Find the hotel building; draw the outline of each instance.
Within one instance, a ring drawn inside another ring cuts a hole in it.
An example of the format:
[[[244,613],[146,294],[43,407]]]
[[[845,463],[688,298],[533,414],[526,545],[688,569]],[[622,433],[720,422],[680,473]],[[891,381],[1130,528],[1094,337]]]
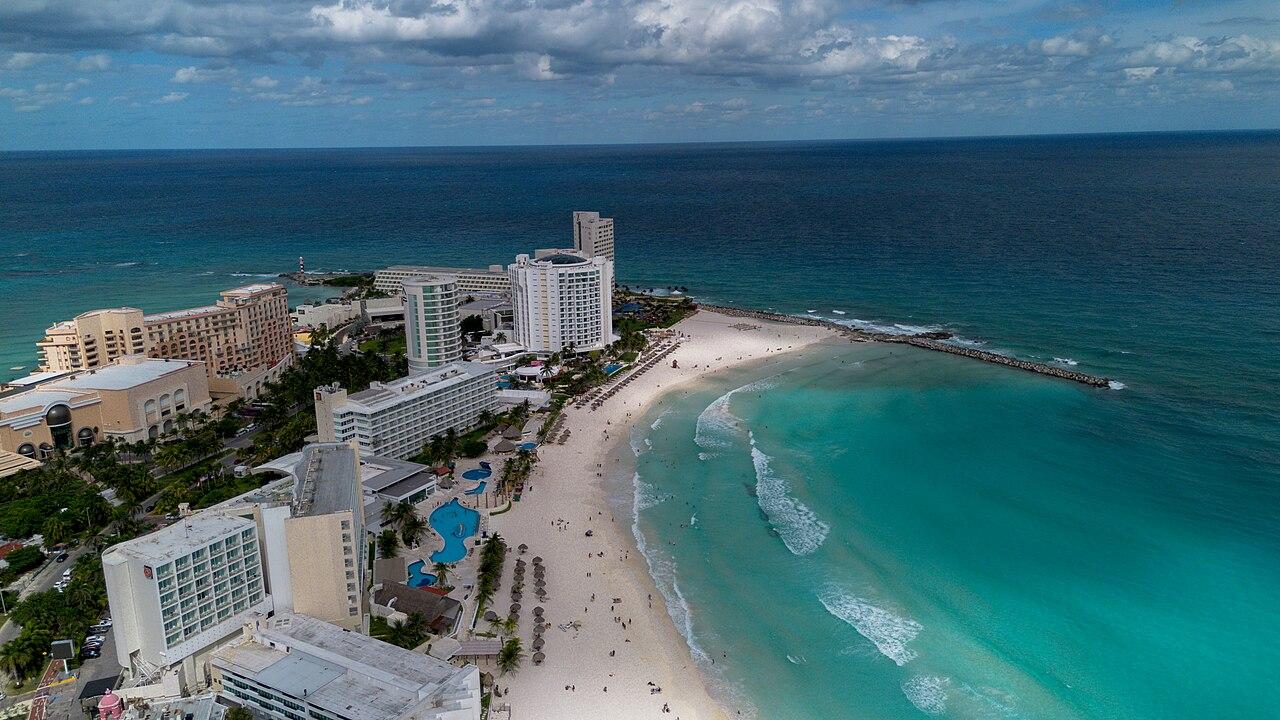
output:
[[[214,305],[148,315],[135,308],[119,308],[91,311],[51,326],[37,346],[41,354],[41,370],[58,371],[89,369],[109,364],[118,356],[142,354],[158,358],[197,360],[205,364],[211,391],[216,395],[257,396],[266,382],[273,380],[293,361],[293,347],[286,289],[277,283],[262,283],[224,291]]]
[[[576,211],[572,215],[574,248],[589,258],[602,257],[614,261],[614,220],[610,218],[602,218],[598,212]]]
[[[535,258],[520,254],[507,270],[511,280],[515,335],[513,340],[533,352],[550,354],[561,351],[568,347],[580,352],[601,349],[612,341],[612,307],[613,263],[604,256],[588,257],[578,251],[564,250],[539,251]]]
[[[367,605],[364,589],[367,577],[365,563],[360,561],[365,542],[364,489],[361,479],[361,464],[356,450],[350,443],[310,444],[302,450],[255,470],[280,472],[285,478],[215,506],[207,511],[248,517],[257,522],[263,540],[268,585],[276,611],[300,612],[351,630],[362,631]]]
[[[245,625],[241,642],[217,651],[211,661],[216,688],[222,698],[249,709],[256,717],[280,720],[478,720],[481,716],[480,672],[474,665],[455,666],[426,654],[413,652],[301,614],[278,614],[272,618],[259,618]]]
[[[354,440],[365,453],[404,459],[419,453],[429,439],[451,428],[462,432],[474,425],[482,413],[495,411],[496,405],[496,377],[492,368],[479,363],[457,362],[387,383],[375,382],[366,390],[349,395],[338,385],[317,387],[314,394],[319,440],[323,442],[344,442]]]
[[[114,625],[117,660],[138,682],[157,680],[173,695],[207,684],[206,666],[210,649],[234,637],[249,616],[272,611],[272,598],[266,591],[260,556],[257,524],[245,518],[202,512],[151,534],[110,547],[102,555],[103,569]]]
[[[88,445],[107,439],[131,442],[159,437],[175,430],[177,414],[209,410],[212,405],[206,373],[202,363],[185,360],[160,360],[131,355],[114,358],[114,363],[75,373],[41,373],[48,381],[34,375],[30,384],[21,379],[10,383],[18,389],[0,397],[0,450],[12,451],[31,459],[44,460],[52,456],[56,450]]]
[[[470,294],[480,294],[499,295],[509,293],[510,283],[507,275],[502,265],[492,265],[485,269],[401,265],[397,265],[376,271],[374,288],[387,293],[399,294],[403,293],[402,283],[406,280],[419,276],[444,275],[455,278],[457,292],[464,296]]]
[[[405,332],[409,374],[420,373],[461,359],[462,341],[460,328],[459,305],[462,299],[457,292],[457,281],[453,276],[431,275],[410,278],[403,281]]]

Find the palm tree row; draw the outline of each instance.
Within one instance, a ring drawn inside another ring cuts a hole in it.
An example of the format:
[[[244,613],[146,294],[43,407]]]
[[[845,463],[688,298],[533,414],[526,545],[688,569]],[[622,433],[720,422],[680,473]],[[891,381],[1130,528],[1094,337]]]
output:
[[[506,552],[506,543],[496,532],[484,543],[479,556],[480,560],[476,595],[477,599],[477,613],[482,612],[485,606],[491,601],[499,586]]]
[[[418,512],[414,504],[407,500],[402,500],[397,502],[385,502],[381,510],[381,522],[385,533],[387,529],[394,529],[398,531],[400,542],[407,547],[412,547],[418,545],[427,529],[427,523]]]

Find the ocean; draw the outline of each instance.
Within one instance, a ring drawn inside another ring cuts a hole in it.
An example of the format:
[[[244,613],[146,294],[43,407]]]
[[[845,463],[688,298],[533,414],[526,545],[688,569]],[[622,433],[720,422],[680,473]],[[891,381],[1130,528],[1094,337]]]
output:
[[[641,501],[636,528],[671,608],[723,696],[760,718],[1230,718],[1275,716],[1280,694],[1280,254],[1280,133],[1236,133],[856,142],[594,147],[0,154],[0,378],[23,374],[35,363],[34,343],[48,324],[94,307],[132,305],[158,311],[210,302],[221,289],[295,269],[299,255],[314,270],[367,270],[394,263],[488,265],[540,247],[570,245],[570,211],[593,208],[617,220],[619,282],[641,288],[685,287],[699,298],[895,330],[944,329],[979,347],[1112,377],[1121,389],[1099,390],[912,348],[835,345],[771,366],[738,370],[663,403],[637,435],[636,478],[617,478],[619,502]],[[323,296],[323,289],[290,288],[292,299]]]

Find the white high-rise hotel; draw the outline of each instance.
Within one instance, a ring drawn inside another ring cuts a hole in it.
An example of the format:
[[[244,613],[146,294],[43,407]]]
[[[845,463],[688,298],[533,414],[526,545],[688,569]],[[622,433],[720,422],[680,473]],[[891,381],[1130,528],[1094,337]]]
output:
[[[460,360],[462,350],[458,307],[459,303],[456,278],[444,275],[428,275],[403,280],[405,329],[410,374],[420,373]]]
[[[567,250],[539,251],[538,257],[519,255],[508,271],[510,277],[516,342],[535,353],[555,353],[569,347],[582,352],[600,349],[612,342],[612,310],[613,262],[606,256],[587,257],[585,253]]]

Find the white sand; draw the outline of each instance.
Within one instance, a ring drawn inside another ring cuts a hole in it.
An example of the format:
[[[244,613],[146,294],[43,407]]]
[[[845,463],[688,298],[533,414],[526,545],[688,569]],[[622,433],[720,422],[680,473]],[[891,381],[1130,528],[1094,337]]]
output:
[[[532,564],[526,572],[519,633],[528,655],[519,672],[499,677],[497,683],[506,696],[494,699],[494,708],[509,704],[512,718],[540,720],[670,718],[685,720],[736,717],[735,710],[724,711],[709,695],[685,640],[677,631],[635,545],[629,512],[612,520],[603,485],[612,447],[651,402],[678,386],[733,366],[777,355],[835,336],[829,329],[733,317],[702,311],[673,328],[686,336],[679,348],[596,410],[565,408],[566,424],[572,435],[565,445],[548,444],[539,448],[540,459],[524,497],[509,512],[490,518],[490,529],[499,532],[513,549],[527,543],[526,561],[541,555],[546,566],[547,600],[546,662],[538,667],[531,662],[532,610],[538,603],[532,592]],[[509,607],[513,550],[495,608],[502,615]],[[579,621],[582,629],[563,631],[558,625]],[[730,327],[736,324],[758,325],[761,329],[744,331]],[[560,518],[568,522],[564,531],[552,525]],[[614,620],[615,616],[626,620],[626,630]],[[611,612],[612,598],[623,599]],[[670,368],[672,358],[679,362],[679,369]],[[650,682],[662,690],[653,695]],[[660,711],[665,702],[672,712]]]

